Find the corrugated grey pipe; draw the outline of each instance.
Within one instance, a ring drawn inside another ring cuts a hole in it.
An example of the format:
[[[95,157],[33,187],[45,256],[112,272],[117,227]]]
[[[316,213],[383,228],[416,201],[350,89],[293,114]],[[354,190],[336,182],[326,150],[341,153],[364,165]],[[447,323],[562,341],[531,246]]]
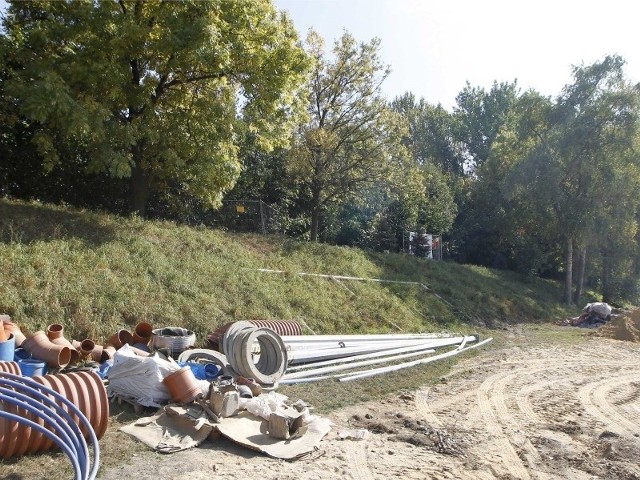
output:
[[[272,330],[267,328],[258,328],[249,322],[239,321],[230,326],[223,338],[222,344],[225,355],[232,369],[239,374],[248,378],[254,378],[259,384],[270,385],[276,384],[284,374],[288,360],[288,354],[285,346],[280,336]],[[259,347],[259,358],[256,363],[254,360],[253,346],[256,342]]]

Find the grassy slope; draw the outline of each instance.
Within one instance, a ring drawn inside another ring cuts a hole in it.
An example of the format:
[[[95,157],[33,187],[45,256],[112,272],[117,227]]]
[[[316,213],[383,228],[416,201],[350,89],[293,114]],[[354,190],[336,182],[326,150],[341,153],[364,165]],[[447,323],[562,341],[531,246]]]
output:
[[[157,326],[177,325],[195,329],[201,343],[209,331],[233,319],[274,318],[302,320],[317,333],[424,331],[471,331],[481,324],[511,323],[559,318],[573,313],[560,305],[561,287],[553,283],[473,266],[423,261],[408,256],[372,254],[353,249],[299,242],[278,237],[233,234],[201,228],[192,229],[168,223],[143,221],[43,205],[0,200],[0,313],[9,313],[25,331],[34,331],[56,321],[65,324],[68,338],[103,340],[120,327],[131,327],[143,319]],[[445,380],[456,360],[447,360],[348,384],[329,381],[285,387],[278,390],[293,399],[300,398],[310,402],[320,413]],[[132,462],[131,455],[156,455],[117,429],[139,417],[128,406],[113,404],[108,432],[101,441],[102,468]],[[0,471],[17,477],[46,478],[53,467],[65,478],[72,474],[66,460],[59,451],[0,461]],[[581,329],[564,329],[552,326],[526,325],[520,342],[576,342],[585,335]],[[302,271],[420,282],[429,286],[430,292],[415,286],[347,281],[340,282],[291,274]],[[481,331],[497,338],[484,351],[516,342],[509,331]],[[287,275],[258,272],[259,267],[284,270]],[[479,353],[474,351],[465,354],[466,359]]]
[[[183,326],[194,330],[200,340],[218,326],[237,319],[298,319],[317,333],[330,333],[467,330],[462,323],[487,324],[556,318],[571,314],[558,301],[562,295],[559,284],[473,266],[424,261],[404,255],[368,253],[355,249],[308,243],[277,237],[229,233],[205,228],[190,228],[167,222],[151,222],[45,205],[0,199],[0,313],[9,313],[26,332],[44,328],[51,323],[64,323],[69,338],[103,340],[119,328],[133,326],[140,321],[148,321],[155,326]],[[429,286],[429,292],[419,286],[369,282],[341,281],[293,275],[294,271],[420,282]],[[284,270],[286,274],[258,272],[260,268]]]

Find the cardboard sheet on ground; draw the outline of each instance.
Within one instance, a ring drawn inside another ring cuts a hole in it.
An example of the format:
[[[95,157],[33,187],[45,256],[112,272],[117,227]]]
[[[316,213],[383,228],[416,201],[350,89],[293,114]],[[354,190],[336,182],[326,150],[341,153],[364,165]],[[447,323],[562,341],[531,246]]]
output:
[[[200,444],[209,437],[214,427],[204,416],[201,408],[197,406],[181,407],[174,405],[169,405],[163,409],[162,413],[149,417],[141,418],[131,424],[121,427],[120,430],[132,436],[151,448],[162,453],[172,453],[191,448]]]
[[[317,417],[311,422],[299,430],[299,434],[287,440],[276,439],[268,435],[268,428],[269,422],[246,411],[232,417],[224,418],[221,423],[216,425],[221,434],[232,441],[275,458],[284,459],[292,459],[299,458],[316,450],[321,440],[330,430],[330,420]]]

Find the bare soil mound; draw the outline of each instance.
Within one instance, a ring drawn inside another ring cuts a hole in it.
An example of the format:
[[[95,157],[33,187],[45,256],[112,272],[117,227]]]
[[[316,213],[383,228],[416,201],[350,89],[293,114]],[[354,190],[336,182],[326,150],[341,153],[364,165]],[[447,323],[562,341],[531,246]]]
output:
[[[593,332],[594,336],[633,342],[640,342],[640,309],[637,309],[630,312],[622,314],[608,322],[600,328]]]

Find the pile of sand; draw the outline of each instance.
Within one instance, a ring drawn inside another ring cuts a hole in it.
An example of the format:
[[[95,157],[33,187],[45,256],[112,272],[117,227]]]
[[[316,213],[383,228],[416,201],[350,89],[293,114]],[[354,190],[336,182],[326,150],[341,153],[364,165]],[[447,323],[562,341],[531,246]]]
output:
[[[640,342],[640,309],[637,309],[630,312],[626,312],[617,316],[601,327],[592,333],[596,336],[619,340],[635,342]]]

